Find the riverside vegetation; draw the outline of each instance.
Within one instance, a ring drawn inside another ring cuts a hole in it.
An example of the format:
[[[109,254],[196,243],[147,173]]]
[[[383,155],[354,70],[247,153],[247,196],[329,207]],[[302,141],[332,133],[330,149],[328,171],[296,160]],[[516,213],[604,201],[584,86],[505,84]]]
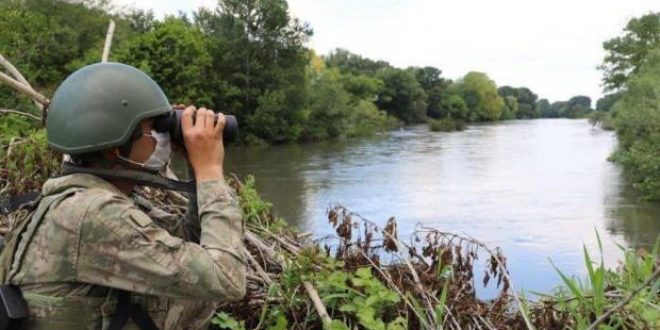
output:
[[[595,257],[584,248],[584,260],[588,276],[582,279],[563,274],[558,268],[563,284],[550,293],[533,293],[533,298],[515,290],[506,267],[506,257],[501,250],[487,246],[475,239],[424,227],[418,227],[409,239],[398,236],[396,219],[392,218],[382,227],[340,206],[328,209],[328,223],[337,234],[315,240],[291,227],[273,213],[271,204],[261,199],[255,188],[254,178],[248,177],[242,182],[234,176],[230,183],[239,193],[240,203],[245,215],[245,241],[248,258],[248,292],[243,300],[222,305],[213,320],[213,326],[218,329],[470,329],[533,329],[654,329],[660,326],[660,240],[651,251],[634,251],[623,248],[624,258],[616,269],[605,269],[601,250]],[[45,178],[55,173],[60,156],[47,151],[43,138],[37,138],[31,142],[17,145],[0,159],[3,170],[0,175],[5,192],[20,193],[39,189]],[[141,187],[135,193],[144,198],[140,205],[176,216],[185,213],[186,198],[176,193]],[[496,286],[500,291],[495,299],[486,302],[475,295],[476,285]],[[0,234],[4,235],[11,226],[13,215],[0,216]],[[35,166],[25,166],[24,159],[33,159]],[[477,273],[478,262],[483,264],[484,273]]]
[[[118,7],[108,0],[7,0],[0,3],[0,52],[34,83],[36,89],[48,94],[70,73],[84,65],[97,62],[109,18],[118,23],[109,60],[122,62],[138,67],[155,79],[174,103],[202,105],[235,115],[241,124],[243,143],[266,144],[313,141],[368,135],[403,124],[412,124],[441,119],[469,122],[546,117],[580,117],[591,111],[591,100],[585,96],[577,96],[565,102],[548,102],[525,87],[498,86],[485,73],[471,72],[454,81],[443,76],[441,70],[432,66],[397,68],[385,61],[369,59],[342,49],[320,57],[305,46],[313,31],[310,25],[290,16],[286,0],[220,0],[215,10],[200,9],[189,15],[182,14],[156,19],[152,12]],[[4,107],[33,112],[30,101],[16,97],[15,93],[2,89],[0,93],[0,103]]]
[[[578,96],[562,103],[540,100],[527,88],[498,87],[483,73],[472,72],[454,82],[441,78],[438,68],[397,69],[382,61],[373,61],[340,49],[325,57],[316,56],[302,45],[312,30],[288,16],[285,1],[220,1],[219,12],[198,11],[192,19],[182,16],[156,21],[148,11],[114,15],[106,1],[76,2],[31,0],[0,3],[0,52],[17,62],[17,67],[35,82],[34,87],[49,92],[70,72],[84,64],[96,62],[108,17],[118,20],[115,58],[138,66],[155,77],[178,104],[195,99],[237,115],[245,127],[244,143],[280,143],[356,136],[388,128],[396,122],[415,123],[431,118],[442,120],[441,128],[454,120],[475,121],[543,117],[580,117],[590,112],[590,99]],[[558,272],[564,284],[552,292],[524,294],[513,289],[504,253],[477,240],[420,226],[409,239],[399,238],[394,217],[383,228],[338,205],[328,211],[328,225],[336,229],[334,236],[315,240],[289,226],[272,212],[271,205],[259,197],[252,178],[232,179],[232,185],[237,189],[246,217],[246,246],[249,257],[248,293],[243,301],[222,305],[212,323],[219,329],[407,329],[430,328],[654,329],[660,327],[660,263],[658,242],[652,251],[624,251],[624,258],[615,269],[606,269],[600,257],[583,250],[588,277],[584,280]],[[613,96],[598,102],[613,119],[621,145],[613,158],[622,164],[634,185],[653,199],[658,187],[659,150],[658,67],[658,13],[631,20],[624,36],[610,41],[605,80],[612,79]],[[58,172],[61,156],[47,150],[37,108],[11,90],[0,87],[0,104],[23,114],[4,111],[0,118],[0,197],[41,189],[44,180]],[[185,196],[141,187],[138,192],[151,206],[176,215],[184,211]],[[486,302],[475,295],[476,285],[497,286],[499,297]],[[11,226],[13,215],[0,217],[0,234],[4,235]],[[252,7],[265,21],[246,15],[247,5]],[[479,261],[485,266],[483,274],[474,273]],[[640,48],[640,36],[646,38]]]
[[[313,31],[309,25],[290,15],[286,0],[220,0],[214,10],[200,9],[189,15],[183,14],[156,19],[152,12],[118,7],[109,0],[9,0],[0,2],[0,54],[11,61],[34,84],[33,88],[50,95],[61,81],[77,68],[97,61],[109,18],[118,22],[110,59],[133,65],[145,71],[157,81],[175,104],[193,103],[236,115],[241,125],[241,143],[268,144],[315,141],[371,135],[404,124],[428,122],[432,130],[449,131],[462,129],[465,123],[512,119],[547,118],[589,118],[594,125],[617,130],[622,148],[611,158],[622,164],[635,188],[648,200],[659,200],[659,172],[658,112],[657,71],[652,56],[660,47],[660,27],[658,13],[650,13],[630,20],[622,36],[605,41],[606,58],[601,66],[606,95],[597,101],[595,112],[590,97],[578,95],[564,101],[549,102],[525,87],[498,86],[483,72],[470,72],[455,80],[443,77],[440,69],[431,66],[397,68],[384,61],[369,59],[340,48],[321,57],[305,46]],[[26,98],[7,88],[0,88],[0,145],[7,145],[13,139],[21,140],[38,129],[39,110]],[[632,86],[628,88],[630,78],[643,75]],[[638,142],[629,142],[634,135],[642,137]]]

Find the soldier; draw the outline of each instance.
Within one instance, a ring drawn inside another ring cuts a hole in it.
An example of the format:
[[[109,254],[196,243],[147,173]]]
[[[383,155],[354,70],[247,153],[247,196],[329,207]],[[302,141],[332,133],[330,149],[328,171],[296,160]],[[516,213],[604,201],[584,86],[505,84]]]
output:
[[[196,180],[197,213],[188,219],[187,228],[202,228],[193,237],[198,236],[198,243],[185,240],[155,223],[129,196],[135,184],[133,180],[125,178],[104,179],[92,173],[135,170],[153,173],[163,169],[170,156],[169,134],[156,131],[153,126],[154,118],[169,114],[171,107],[160,87],[140,70],[117,62],[89,65],[73,73],[59,87],[54,95],[48,115],[48,143],[51,148],[70,155],[76,166],[86,169],[88,173],[75,173],[51,179],[44,184],[38,206],[29,216],[17,223],[0,258],[0,279],[3,285],[13,285],[20,288],[29,310],[29,316],[22,326],[27,329],[186,329],[207,327],[218,302],[240,300],[245,294],[246,271],[242,231],[242,214],[234,192],[225,182],[223,175],[224,152],[222,135],[225,119],[220,113],[216,122],[213,110],[185,108],[181,122],[187,155]]]

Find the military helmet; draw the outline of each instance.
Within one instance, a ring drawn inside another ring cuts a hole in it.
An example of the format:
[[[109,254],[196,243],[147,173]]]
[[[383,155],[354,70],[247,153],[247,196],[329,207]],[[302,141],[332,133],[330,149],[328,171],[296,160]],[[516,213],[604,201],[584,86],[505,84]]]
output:
[[[79,69],[66,78],[57,89],[52,99],[47,116],[47,139],[49,147],[64,153],[75,155],[121,146],[128,142],[139,122],[144,119],[167,113],[172,109],[161,88],[148,76],[137,68],[119,63],[97,63]]]

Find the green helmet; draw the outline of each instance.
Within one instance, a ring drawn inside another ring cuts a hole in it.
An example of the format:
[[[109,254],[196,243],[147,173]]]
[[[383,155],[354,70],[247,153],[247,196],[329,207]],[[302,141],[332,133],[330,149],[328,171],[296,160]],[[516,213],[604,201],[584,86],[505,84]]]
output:
[[[144,119],[168,113],[171,107],[165,95],[159,86],[143,72],[133,67],[118,63],[98,63],[81,68],[67,77],[57,89],[51,101],[47,117],[47,140],[50,147],[64,153],[76,155],[124,145],[128,141],[139,122]]]

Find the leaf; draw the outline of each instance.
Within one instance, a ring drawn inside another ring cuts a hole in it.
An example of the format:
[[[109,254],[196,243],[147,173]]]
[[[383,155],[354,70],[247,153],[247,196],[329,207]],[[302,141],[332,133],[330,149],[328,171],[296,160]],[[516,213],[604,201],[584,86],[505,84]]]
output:
[[[330,330],[350,330],[342,321],[338,320],[332,320],[332,322],[330,325]]]
[[[212,324],[217,325],[220,329],[239,330],[243,330],[244,328],[243,324],[238,322],[225,312],[220,312],[215,315],[212,321]]]
[[[368,267],[362,267],[357,270],[355,274],[360,278],[365,279],[370,279],[372,278],[371,269]]]
[[[448,290],[448,286],[449,282],[445,280],[445,282],[442,289],[439,301],[435,308],[436,318],[438,323],[441,325],[444,323],[444,314],[446,303]]]

